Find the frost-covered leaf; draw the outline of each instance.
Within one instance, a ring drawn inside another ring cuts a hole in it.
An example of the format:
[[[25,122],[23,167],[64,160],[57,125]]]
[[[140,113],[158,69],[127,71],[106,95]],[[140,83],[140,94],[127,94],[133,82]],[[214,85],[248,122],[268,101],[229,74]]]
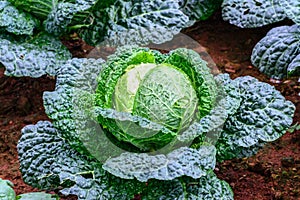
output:
[[[7,180],[2,180],[0,177],[0,199],[3,200],[15,200],[16,196],[16,195],[12,187],[13,187],[13,183]]]
[[[20,11],[16,8],[8,1],[4,0],[5,1],[0,1],[0,28],[4,28],[6,32],[12,33],[18,35],[31,35],[33,34],[33,30],[37,27],[39,22],[33,17],[30,14]]]
[[[31,192],[33,193],[29,193],[18,195],[16,199],[17,200],[59,200],[59,197],[57,195],[49,194],[42,192]]]
[[[256,79],[250,76],[240,77],[230,81],[229,75],[227,76],[228,80],[225,84],[234,86],[236,95],[242,98],[240,105],[235,113],[231,114],[228,118],[224,126],[224,130],[217,143],[217,147],[219,159],[230,159],[234,157],[240,157],[246,155],[248,156],[261,147],[264,143],[273,141],[282,136],[293,122],[293,115],[295,111],[295,107],[292,102],[286,100],[274,87],[264,82],[260,82]]]
[[[49,189],[60,188],[60,193],[67,195],[72,194],[77,195],[79,200],[115,199],[126,200],[133,198],[135,194],[139,193],[142,184],[132,180],[126,180],[120,179],[109,174],[102,169],[100,164],[92,160],[72,149],[62,137],[60,132],[54,128],[50,122],[46,121],[41,121],[34,125],[29,125],[22,129],[22,135],[18,144],[18,149],[20,164],[20,169],[22,173],[24,181],[31,186],[43,189]]]
[[[261,72],[274,79],[281,79],[286,78],[288,74],[298,76],[296,75],[300,75],[299,71],[295,65],[297,65],[299,57],[297,57],[300,53],[300,38],[299,40],[300,30],[299,25],[294,25],[290,26],[282,26],[271,29],[264,38],[261,39],[255,46],[252,52],[251,59],[252,64],[258,68]]]
[[[280,3],[280,4],[284,10],[288,18],[292,20],[297,24],[300,25],[300,1],[296,0],[281,0]]]
[[[119,177],[127,179],[131,179],[135,178],[140,181],[145,182],[150,179],[167,180],[172,180],[179,177],[184,176],[189,176],[196,179],[207,175],[207,171],[214,169],[215,165],[215,154],[216,152],[214,146],[202,146],[198,149],[193,149],[186,147],[179,148],[166,155],[151,155],[144,153],[129,153],[129,152],[121,154],[119,157],[108,159],[103,166],[103,168],[112,174]]]
[[[14,40],[8,40],[0,36],[0,43],[1,47],[0,52],[0,62],[6,67],[5,75],[18,77],[22,76],[39,77],[46,74],[51,75],[56,75],[58,68],[67,60],[71,58],[71,55],[67,49],[62,44],[58,39],[45,34],[41,34],[33,38],[30,38],[25,41],[21,42]]]
[[[222,6],[222,14],[223,20],[228,21],[230,23],[242,28],[254,28],[277,22],[283,20],[286,16],[284,9],[280,4],[280,0],[224,0]]]
[[[162,43],[172,39],[173,35],[179,33],[182,28],[186,27],[189,18],[184,13],[179,10],[179,6],[177,1],[169,0],[148,0],[144,1],[140,0],[134,1],[128,1],[118,0],[112,5],[104,9],[100,8],[98,9],[94,8],[94,14],[91,16],[94,17],[93,22],[87,29],[81,29],[80,33],[83,39],[88,43],[95,46],[103,41],[106,41],[103,43],[114,46],[133,45],[145,45],[151,42],[156,43]]]
[[[222,0],[180,0],[179,3],[181,6],[180,5],[180,10],[186,15],[188,16],[190,20],[197,20],[195,21],[201,20],[205,20],[207,19],[221,6]]]
[[[48,32],[53,34],[57,36],[62,34],[66,32],[67,31],[67,27],[71,22],[74,17],[77,13],[82,12],[89,9],[90,8],[98,1],[96,0],[76,0],[76,1],[72,3],[68,2],[59,2],[52,10],[47,19],[44,23],[45,24],[45,28]]]
[[[221,200],[219,199],[226,200],[233,200],[233,193],[228,183],[224,182],[226,181],[219,180],[213,172],[208,172],[207,176],[203,176],[199,179],[186,178],[180,179],[181,180],[176,179],[172,181],[154,181],[150,180],[148,183],[148,186],[145,191],[141,195],[142,200],[165,199],[174,200],[172,199],[181,200]]]

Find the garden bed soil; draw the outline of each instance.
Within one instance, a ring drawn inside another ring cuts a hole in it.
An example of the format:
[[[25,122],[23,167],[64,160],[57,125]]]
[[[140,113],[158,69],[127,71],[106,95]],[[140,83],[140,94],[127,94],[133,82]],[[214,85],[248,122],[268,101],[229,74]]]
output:
[[[229,160],[222,163],[218,163],[215,171],[219,178],[228,182],[233,189],[236,200],[300,200],[300,132],[296,131],[292,133],[288,133],[278,140],[267,145],[256,155],[249,158]],[[42,100],[43,91],[50,91],[54,90],[56,80],[52,77],[44,76],[38,79],[28,78],[17,78],[4,76],[4,69],[0,67],[0,178],[9,180],[13,182],[16,193],[19,194],[38,190],[31,187],[24,183],[20,172],[16,146],[20,135],[20,131],[25,125],[34,124],[38,121],[48,119],[44,111]],[[255,44],[272,28],[281,24],[275,24],[261,28],[251,29],[241,29],[222,21],[219,12],[206,21],[200,22],[182,32],[199,42],[208,53],[216,64],[219,71],[229,73],[232,78],[248,75],[253,76],[262,81],[267,82],[275,86],[287,99],[292,101],[297,107],[296,113],[294,119],[294,123],[300,122],[300,88],[296,78],[293,78],[277,83],[269,79],[252,66],[250,60],[251,51]],[[63,39],[64,44],[70,49],[74,56],[79,57],[85,57],[93,48],[85,44],[79,39],[75,37],[71,37],[67,39]],[[62,199],[77,199],[69,196]]]

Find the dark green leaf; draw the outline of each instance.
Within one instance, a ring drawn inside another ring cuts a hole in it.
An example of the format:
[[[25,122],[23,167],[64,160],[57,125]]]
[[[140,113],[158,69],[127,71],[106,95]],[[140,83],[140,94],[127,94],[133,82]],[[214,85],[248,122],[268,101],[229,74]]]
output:
[[[34,125],[29,125],[22,129],[22,136],[18,144],[18,149],[20,164],[20,169],[22,173],[24,181],[32,186],[44,189],[50,189],[62,187],[61,192],[66,195],[72,194],[77,195],[79,200],[92,200],[105,199],[110,200],[114,199],[127,200],[133,198],[134,194],[139,193],[140,189],[143,184],[130,180],[123,180],[110,175],[102,169],[100,164],[80,154],[71,148],[61,136],[61,133],[54,128],[50,122],[46,121],[41,121]]]
[[[188,16],[190,20],[197,20],[195,21],[201,20],[205,20],[209,18],[217,9],[221,7],[222,0],[180,0],[180,8],[183,13]]]
[[[154,181],[150,180],[146,189],[141,195],[143,200],[151,200],[155,199],[168,200],[219,200],[233,200],[233,193],[228,183],[224,182],[226,181],[219,180],[213,172],[209,172],[207,176],[203,176],[199,179],[193,179],[184,177],[180,179],[176,179],[172,181]]]
[[[4,28],[7,32],[12,33],[18,35],[32,35],[33,33],[34,28],[36,28],[39,24],[38,20],[37,20],[29,14],[24,12],[20,11],[13,6],[8,1],[4,0],[5,1],[0,1],[0,28]]]
[[[300,54],[298,54],[291,62],[288,66],[287,71],[288,76],[300,76]]]
[[[86,42],[92,45],[97,45],[104,41],[104,44],[115,46],[132,45],[145,45],[151,42],[156,43],[161,43],[172,39],[175,34],[179,33],[182,28],[186,27],[187,23],[189,20],[185,14],[179,10],[179,6],[177,1],[169,0],[146,0],[128,1],[118,0],[111,6],[105,9],[101,8],[95,9],[91,17],[93,18],[93,24],[86,29],[81,29],[80,34]]]
[[[45,111],[47,114],[53,121],[54,126],[62,132],[62,136],[67,140],[72,147],[87,155],[91,155],[100,160],[106,160],[109,156],[114,155],[113,149],[118,152],[118,148],[110,148],[111,146],[115,147],[106,136],[102,128],[94,119],[92,113],[94,105],[94,100],[93,95],[97,86],[97,77],[101,69],[104,62],[102,59],[94,60],[96,59],[82,59],[74,58],[61,67],[57,75],[56,89],[52,92],[44,92],[43,96]]]
[[[76,2],[75,3],[63,2],[59,2],[52,10],[47,19],[44,23],[45,24],[45,28],[48,32],[53,34],[57,36],[62,34],[66,32],[67,31],[67,27],[71,22],[77,13],[85,11],[92,7],[97,1],[95,0],[76,0]]]
[[[151,155],[144,153],[122,153],[119,157],[108,159],[103,166],[103,168],[112,174],[119,177],[127,179],[131,179],[135,178],[140,181],[145,182],[150,179],[167,180],[172,180],[179,177],[184,176],[189,176],[196,179],[207,175],[207,171],[214,169],[215,165],[215,154],[216,152],[214,146],[202,146],[198,149],[193,149],[186,147],[179,148],[166,155]]]
[[[287,17],[292,20],[297,24],[300,25],[300,2],[297,0],[282,0],[280,1],[279,1],[286,14]]]
[[[245,155],[249,156],[249,154],[254,152],[264,144],[264,143],[276,140],[284,134],[292,123],[293,119],[293,115],[295,111],[295,107],[292,102],[286,100],[274,87],[264,82],[260,82],[256,79],[249,76],[240,77],[230,81],[228,76],[228,80],[224,82],[226,87],[227,85],[231,87],[230,91],[234,88],[235,96],[240,96],[242,100],[236,112],[231,114],[225,122],[224,130],[220,138],[217,143],[217,148],[219,156],[219,159],[230,159],[234,157],[241,157]]]
[[[290,26],[282,26],[274,28],[269,31],[266,36],[259,41],[254,48],[251,57],[251,62],[263,73],[272,78],[277,79],[282,79],[287,77],[288,73],[292,75],[297,75],[297,65],[299,57],[297,57],[300,53],[300,39],[299,37],[300,33],[300,29],[298,25],[294,25]]]
[[[222,6],[222,14],[223,20],[228,21],[230,23],[242,28],[254,28],[277,22],[283,20],[286,16],[284,9],[280,4],[280,0],[224,0]]]
[[[7,0],[9,1],[16,7],[20,10],[22,10],[31,14],[42,20],[44,20],[46,19],[48,15],[56,4],[57,2],[57,0],[56,1],[50,0]]]
[[[6,68],[5,75],[18,77],[22,76],[39,77],[46,74],[51,75],[51,76],[56,75],[58,68],[67,60],[71,58],[71,55],[67,49],[63,46],[59,40],[50,36],[45,34],[41,34],[33,38],[30,38],[23,42],[12,41],[5,39],[0,39],[0,43],[1,47],[0,52],[0,61]]]

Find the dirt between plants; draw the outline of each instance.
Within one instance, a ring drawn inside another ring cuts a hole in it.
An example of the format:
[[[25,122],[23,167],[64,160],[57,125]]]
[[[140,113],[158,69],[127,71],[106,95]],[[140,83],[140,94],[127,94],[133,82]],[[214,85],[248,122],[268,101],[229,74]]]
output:
[[[292,133],[288,133],[278,140],[267,145],[256,155],[249,158],[229,160],[222,163],[218,163],[215,171],[219,178],[228,182],[231,186],[234,192],[236,200],[300,200],[300,130]],[[24,183],[20,172],[16,146],[19,138],[21,129],[26,125],[35,123],[40,120],[46,120],[48,119],[44,111],[42,100],[43,91],[49,91],[54,90],[55,84],[54,78],[45,76],[37,79],[29,78],[17,78],[4,76],[4,69],[0,67],[0,178],[9,180],[13,182],[16,193],[19,194],[38,190],[31,187]],[[275,83],[259,72],[256,68],[251,65],[250,59],[251,51],[254,46],[271,28],[276,26],[291,23],[288,21],[261,28],[251,29],[241,29],[222,21],[219,11],[207,21],[199,22],[182,32],[200,43],[209,54],[215,63],[219,71],[229,73],[232,78],[248,75],[253,76],[262,81],[267,82],[275,86],[287,99],[292,101],[297,107],[294,122],[300,122],[300,98],[298,95],[300,88],[296,78],[285,80],[280,83]],[[94,48],[87,45],[73,35],[72,37],[63,39],[64,44],[68,47],[74,56],[79,57],[84,57]],[[76,197],[67,196],[61,199],[76,199]]]

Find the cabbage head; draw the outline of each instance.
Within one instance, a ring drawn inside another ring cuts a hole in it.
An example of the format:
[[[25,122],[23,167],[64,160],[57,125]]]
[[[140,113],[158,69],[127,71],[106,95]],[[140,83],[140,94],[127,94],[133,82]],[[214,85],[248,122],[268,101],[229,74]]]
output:
[[[143,151],[149,151],[160,148],[171,142],[176,136],[184,131],[196,120],[201,118],[209,113],[215,103],[216,95],[216,84],[212,75],[206,65],[206,62],[202,60],[198,54],[190,50],[184,49],[178,49],[172,52],[168,55],[163,55],[158,52],[140,48],[134,50],[125,58],[119,55],[110,58],[104,66],[98,78],[98,85],[96,93],[96,105],[105,109],[111,109],[114,117],[110,117],[102,111],[98,117],[99,123],[105,126],[119,141],[123,141],[129,143]],[[136,120],[122,120],[122,115],[126,115],[127,117]],[[149,127],[142,127],[138,125],[147,122]]]

